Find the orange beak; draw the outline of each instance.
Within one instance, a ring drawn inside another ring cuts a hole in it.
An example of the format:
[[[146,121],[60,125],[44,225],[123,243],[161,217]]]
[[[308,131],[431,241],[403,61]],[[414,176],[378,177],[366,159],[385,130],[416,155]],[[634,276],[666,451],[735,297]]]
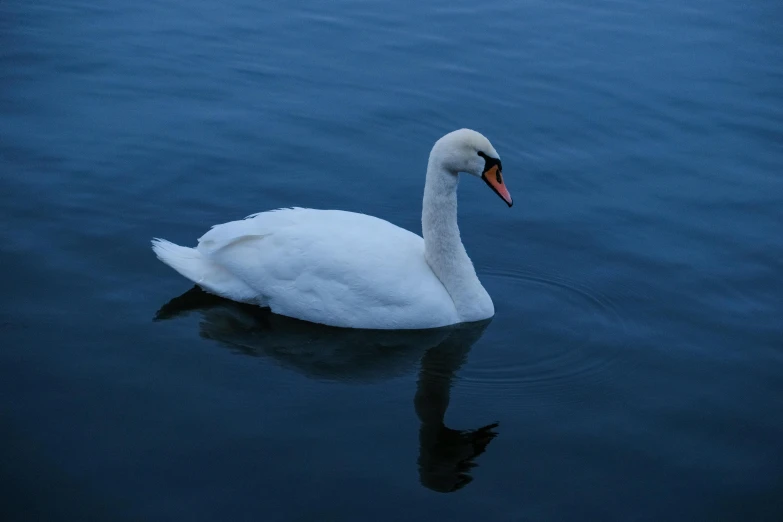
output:
[[[513,206],[513,202],[510,194],[503,181],[502,175],[498,165],[493,165],[482,174],[482,178],[493,190],[497,194],[506,202],[509,207]]]

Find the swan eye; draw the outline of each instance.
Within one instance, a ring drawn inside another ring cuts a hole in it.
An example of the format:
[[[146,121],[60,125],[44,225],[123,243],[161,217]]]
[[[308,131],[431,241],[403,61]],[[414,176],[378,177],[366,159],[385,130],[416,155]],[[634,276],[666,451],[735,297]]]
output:
[[[481,157],[485,160],[485,164],[484,173],[494,166],[498,166],[498,179],[500,176],[500,170],[502,170],[502,164],[500,160],[489,156],[482,151],[478,151],[477,155]],[[499,179],[498,180],[499,182],[503,182]]]

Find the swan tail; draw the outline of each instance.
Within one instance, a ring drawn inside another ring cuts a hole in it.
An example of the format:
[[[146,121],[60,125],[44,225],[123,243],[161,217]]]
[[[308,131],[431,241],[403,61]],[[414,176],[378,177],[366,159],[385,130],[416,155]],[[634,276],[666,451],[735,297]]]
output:
[[[196,283],[198,283],[206,277],[210,264],[196,249],[180,246],[163,239],[156,238],[152,240],[152,248],[157,257],[163,262],[185,277]]]
[[[222,297],[242,302],[265,305],[263,301],[252,288],[226,270],[215,263],[196,249],[180,246],[163,239],[155,238],[152,242],[152,248],[157,257],[180,274],[198,285],[207,291]]]

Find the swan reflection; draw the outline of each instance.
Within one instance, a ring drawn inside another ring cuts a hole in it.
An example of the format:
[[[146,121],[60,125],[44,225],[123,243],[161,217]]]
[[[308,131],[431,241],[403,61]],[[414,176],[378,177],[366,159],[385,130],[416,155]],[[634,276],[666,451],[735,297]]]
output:
[[[217,342],[236,353],[254,357],[264,357],[313,379],[361,382],[381,380],[412,372],[420,362],[414,405],[420,422],[418,467],[421,484],[434,491],[449,492],[462,488],[472,480],[471,469],[476,466],[475,459],[482,454],[496,435],[496,423],[473,430],[457,430],[447,427],[444,422],[453,379],[464,362],[471,347],[482,335],[489,321],[421,331],[357,330],[335,328],[292,319],[274,314],[268,310],[219,298],[196,287],[166,303],[156,314],[155,320],[164,320],[194,312],[200,314],[200,336]]]

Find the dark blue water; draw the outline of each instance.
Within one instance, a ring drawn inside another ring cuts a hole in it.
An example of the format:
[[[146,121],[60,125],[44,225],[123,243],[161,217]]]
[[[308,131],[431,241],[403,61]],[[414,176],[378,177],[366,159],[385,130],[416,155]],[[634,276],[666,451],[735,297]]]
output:
[[[778,0],[448,1],[151,1],[4,0],[0,5],[0,443],[0,508],[3,520],[294,521],[351,520],[580,521],[775,521],[783,519],[783,140],[783,8]],[[189,283],[154,258],[148,243],[154,235],[189,245],[211,225],[283,205],[335,208],[371,213],[418,232],[426,156],[437,137],[460,126],[486,133],[503,157],[505,178],[517,204],[510,210],[481,183],[466,179],[459,188],[462,238],[498,311],[492,322],[471,328],[406,336],[347,333],[300,324],[189,292]]]

